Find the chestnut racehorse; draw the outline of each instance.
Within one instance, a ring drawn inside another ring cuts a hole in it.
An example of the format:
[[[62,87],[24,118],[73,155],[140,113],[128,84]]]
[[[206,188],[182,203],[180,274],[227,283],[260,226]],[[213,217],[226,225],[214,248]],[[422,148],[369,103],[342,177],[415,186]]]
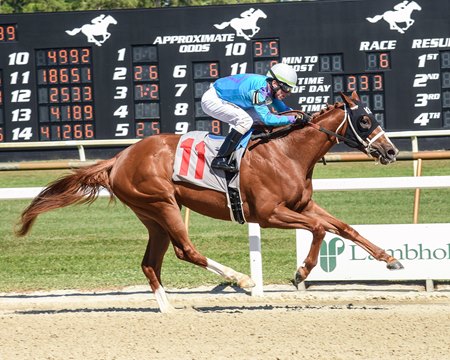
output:
[[[395,161],[398,151],[375,120],[373,114],[360,101],[355,91],[350,98],[342,93],[343,101],[330,106],[313,116],[305,127],[299,124],[275,129],[272,133],[251,140],[241,162],[240,179],[244,216],[247,221],[257,223],[261,226],[288,229],[308,229],[313,235],[312,245],[303,265],[298,268],[294,279],[297,284],[306,279],[316,264],[322,241],[326,232],[332,232],[359,245],[376,259],[387,263],[387,269],[402,269],[400,262],[367,240],[351,227],[329,214],[312,200],[312,177],[314,166],[339,139],[377,159],[384,165]],[[95,200],[102,186],[132,209],[148,230],[149,238],[141,266],[162,312],[167,312],[172,309],[161,283],[161,267],[164,256],[171,242],[178,258],[198,265],[237,283],[242,288],[255,286],[250,277],[218,263],[200,254],[190,240],[180,212],[180,207],[185,206],[201,214],[218,219],[231,220],[225,194],[185,183],[173,183],[172,178],[175,152],[180,136],[173,134],[163,134],[149,137],[125,149],[114,157],[80,169],[48,185],[23,212],[16,233],[21,237],[30,230],[35,219],[40,213],[74,204],[89,203]]]

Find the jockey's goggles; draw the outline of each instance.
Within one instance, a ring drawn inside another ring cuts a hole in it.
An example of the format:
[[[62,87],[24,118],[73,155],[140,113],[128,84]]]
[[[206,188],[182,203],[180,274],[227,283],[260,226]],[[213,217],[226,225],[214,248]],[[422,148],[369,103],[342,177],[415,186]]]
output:
[[[278,81],[277,82],[277,83],[283,92],[288,93],[290,93],[292,91],[292,87],[282,82]]]

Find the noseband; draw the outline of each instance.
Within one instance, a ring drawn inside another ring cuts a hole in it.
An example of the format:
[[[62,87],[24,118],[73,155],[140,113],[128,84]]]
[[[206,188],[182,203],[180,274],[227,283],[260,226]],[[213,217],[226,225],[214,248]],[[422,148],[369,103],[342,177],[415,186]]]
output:
[[[312,122],[308,122],[308,125],[318,130],[336,138],[336,142],[339,143],[339,140],[354,148],[358,148],[362,147],[367,154],[370,155],[372,151],[372,146],[377,140],[379,138],[385,134],[384,130],[382,130],[372,138],[369,137],[375,129],[376,127],[369,133],[365,140],[362,138],[355,128],[352,117],[347,109],[347,105],[344,103],[344,116],[343,120],[335,132],[334,132]],[[357,141],[354,140],[346,136],[348,129],[344,136],[338,133],[344,125],[346,121],[347,121],[352,132],[353,136]],[[351,112],[359,108],[359,104],[354,107],[350,108]],[[366,113],[369,114],[367,111],[366,109]]]

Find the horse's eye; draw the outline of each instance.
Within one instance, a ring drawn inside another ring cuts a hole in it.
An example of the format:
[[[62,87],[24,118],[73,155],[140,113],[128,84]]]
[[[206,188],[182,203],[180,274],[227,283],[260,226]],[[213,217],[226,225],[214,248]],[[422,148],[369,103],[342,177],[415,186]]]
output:
[[[359,120],[359,125],[361,128],[362,129],[366,130],[370,128],[371,126],[371,121],[369,117],[367,116],[362,116]]]

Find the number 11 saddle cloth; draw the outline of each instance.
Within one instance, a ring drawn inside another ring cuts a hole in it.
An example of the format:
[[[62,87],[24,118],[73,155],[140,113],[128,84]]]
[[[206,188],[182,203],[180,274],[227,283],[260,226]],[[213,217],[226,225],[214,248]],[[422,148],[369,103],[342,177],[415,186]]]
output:
[[[211,168],[211,163],[218,151],[224,140],[224,137],[213,135],[203,131],[193,131],[185,134],[181,137],[177,146],[172,179],[175,182],[187,182],[196,185],[200,187],[219,191],[227,194],[227,200],[231,215],[231,219],[240,223],[245,223],[241,208],[240,185],[240,173],[233,174]],[[243,138],[233,156],[239,169],[241,160],[250,139],[251,130]]]

